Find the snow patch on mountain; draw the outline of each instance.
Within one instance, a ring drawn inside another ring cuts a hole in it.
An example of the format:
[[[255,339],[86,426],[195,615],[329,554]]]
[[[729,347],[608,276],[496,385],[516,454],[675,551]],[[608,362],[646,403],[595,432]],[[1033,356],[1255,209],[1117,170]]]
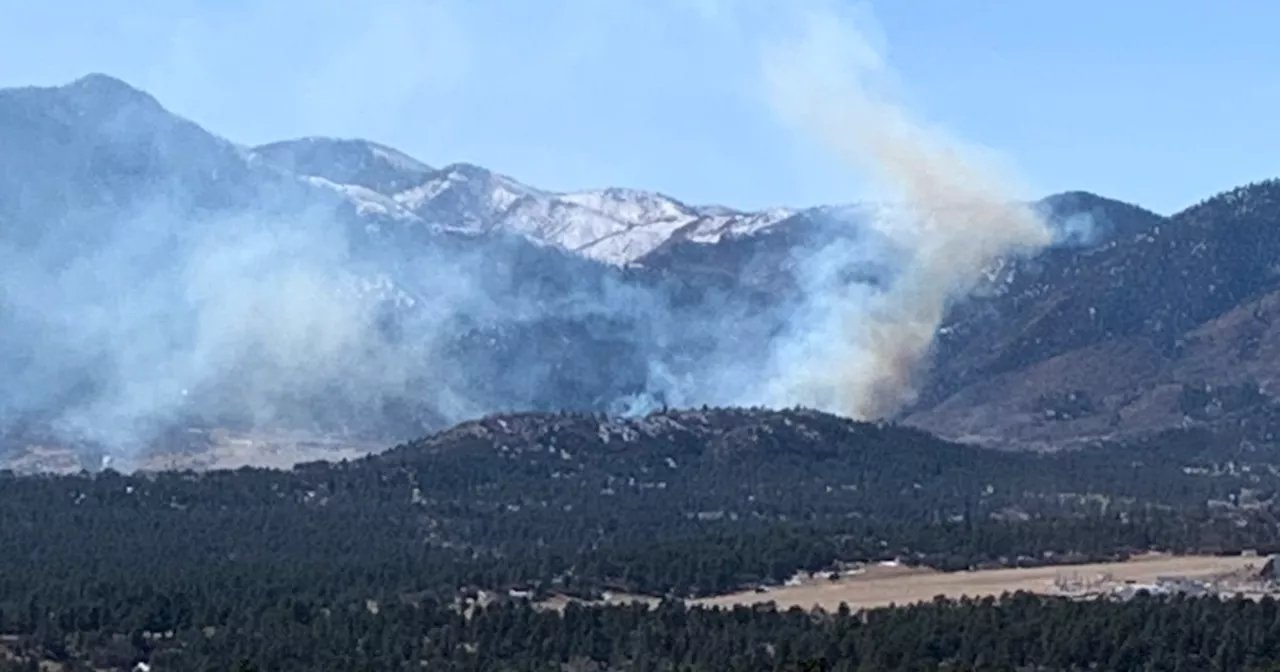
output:
[[[304,176],[303,180],[312,186],[333,191],[344,197],[355,206],[357,213],[363,215],[376,215],[401,220],[416,220],[417,218],[393,199],[368,188],[357,185],[336,183],[321,177],[311,176]]]
[[[548,198],[548,194],[522,184],[513,179],[470,164],[453,164],[436,171],[414,187],[389,195],[398,203],[424,221],[442,228],[472,233],[488,232],[504,228],[498,225],[510,210],[523,200]]]
[[[748,213],[720,206],[690,206],[662,194],[634,189],[616,188],[560,193],[528,186],[510,177],[470,164],[458,163],[435,169],[398,151],[367,141],[306,138],[255,148],[254,153],[270,163],[305,176],[310,183],[341,193],[360,213],[416,221],[433,229],[468,234],[508,233],[521,236],[535,243],[554,246],[598,261],[620,265],[635,262],[672,239],[711,244],[727,236],[752,235],[790,217],[795,211],[780,208]]]

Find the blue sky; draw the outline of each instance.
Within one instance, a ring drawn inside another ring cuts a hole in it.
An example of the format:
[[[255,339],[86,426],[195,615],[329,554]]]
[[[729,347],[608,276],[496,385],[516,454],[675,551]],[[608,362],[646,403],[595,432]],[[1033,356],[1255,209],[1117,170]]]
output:
[[[166,106],[235,141],[251,144],[304,135],[364,137],[395,146],[435,166],[460,161],[477,163],[537,186],[555,189],[625,186],[663,191],[686,201],[752,207],[850,201],[864,195],[859,178],[816,142],[781,121],[760,92],[760,48],[780,20],[761,0],[279,0],[45,0],[8,3],[0,14],[0,86],[61,83],[93,70],[118,76],[156,95]],[[968,141],[1001,152],[1033,194],[1082,188],[1170,213],[1224,188],[1279,174],[1280,40],[1274,39],[1280,4],[1270,0],[1036,0],[884,0],[851,10],[881,46],[903,97],[916,114]],[[833,15],[851,16],[842,0],[821,0]],[[806,0],[788,0],[787,9],[816,6]]]

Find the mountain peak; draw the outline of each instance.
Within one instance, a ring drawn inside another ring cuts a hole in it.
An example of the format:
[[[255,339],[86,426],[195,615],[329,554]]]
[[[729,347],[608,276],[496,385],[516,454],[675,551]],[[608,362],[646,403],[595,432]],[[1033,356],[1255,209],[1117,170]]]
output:
[[[105,90],[118,90],[131,92],[135,94],[148,95],[121,79],[99,72],[91,72],[65,85],[66,88],[79,88]]]
[[[252,149],[252,153],[266,162],[284,170],[303,175],[322,178],[333,183],[360,186],[387,196],[413,187],[423,182],[434,171],[431,167],[415,158],[385,145],[366,140],[311,136],[265,144]]]
[[[128,104],[141,104],[161,108],[160,103],[151,95],[120,79],[101,73],[91,73],[56,88],[94,106],[118,106]]]
[[[440,169],[441,173],[447,175],[456,175],[470,179],[489,179],[495,176],[494,172],[483,167],[474,164],[463,162],[459,162],[449,164]]]
[[[1042,206],[1051,208],[1055,210],[1082,210],[1099,207],[1113,207],[1143,209],[1138,206],[1122,201],[1105,197],[1085,190],[1070,190],[1049,195],[1042,198],[1039,202]]]
[[[1069,244],[1089,244],[1141,234],[1158,226],[1165,221],[1165,217],[1130,203],[1108,198],[1087,191],[1075,190],[1053,194],[1043,198],[1032,205],[1047,218],[1059,237],[1059,242]]]

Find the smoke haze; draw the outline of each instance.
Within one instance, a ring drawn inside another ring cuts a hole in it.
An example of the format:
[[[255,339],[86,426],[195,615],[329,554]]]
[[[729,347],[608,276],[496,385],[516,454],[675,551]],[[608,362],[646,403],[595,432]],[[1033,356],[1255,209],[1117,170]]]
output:
[[[1020,191],[997,167],[990,153],[966,144],[923,122],[894,99],[892,76],[872,38],[874,22],[864,7],[859,18],[844,18],[831,11],[799,12],[791,22],[794,37],[773,43],[763,51],[762,68],[770,101],[782,117],[812,136],[866,177],[896,206],[879,213],[868,221],[872,229],[909,257],[890,288],[874,297],[859,291],[833,300],[819,290],[813,294],[825,304],[824,314],[809,322],[802,356],[784,357],[777,400],[807,405],[864,419],[888,415],[913,399],[913,383],[951,302],[972,292],[992,264],[1006,255],[1031,253],[1053,242],[1051,230],[1032,208],[1015,200]],[[822,256],[809,260],[819,278],[826,274]]]
[[[497,233],[461,237],[374,213],[357,214],[337,193],[275,167],[258,155],[168,116],[155,100],[94,77],[60,89],[11,90],[0,98],[0,109],[39,110],[34,116],[0,117],[0,140],[15,150],[0,158],[0,328],[0,434],[49,431],[56,440],[99,447],[120,458],[137,457],[176,427],[282,428],[394,440],[494,411],[588,409],[640,414],[661,405],[805,405],[861,418],[888,416],[909,401],[947,307],[972,291],[997,259],[1050,244],[1050,233],[987,154],[919,121],[892,96],[888,72],[864,22],[813,4],[732,5],[707,0],[694,6],[704,29],[759,45],[759,77],[747,82],[780,118],[858,170],[888,206],[822,213],[810,243],[749,261],[734,282],[613,268]],[[68,144],[40,144],[68,128],[76,134]],[[863,189],[851,180],[851,200]]]

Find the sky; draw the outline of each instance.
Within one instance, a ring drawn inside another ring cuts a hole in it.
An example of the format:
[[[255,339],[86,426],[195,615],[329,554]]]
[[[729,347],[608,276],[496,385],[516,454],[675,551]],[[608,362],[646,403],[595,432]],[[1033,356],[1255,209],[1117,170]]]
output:
[[[876,43],[894,76],[895,90],[917,115],[966,141],[990,149],[1015,168],[1030,197],[1079,188],[1169,213],[1239,184],[1279,175],[1280,41],[1274,39],[1280,6],[1275,0],[983,0],[979,3],[944,0],[598,0],[260,0],[10,0],[0,3],[0,87],[61,84],[93,71],[116,76],[156,96],[165,106],[238,143],[253,144],[309,135],[366,138],[396,147],[431,165],[472,162],[541,188],[567,190],[620,186],[660,191],[690,203],[754,208],[848,202],[867,196],[858,176],[816,141],[785,123],[762,94],[760,53],[797,7],[854,18]]]

